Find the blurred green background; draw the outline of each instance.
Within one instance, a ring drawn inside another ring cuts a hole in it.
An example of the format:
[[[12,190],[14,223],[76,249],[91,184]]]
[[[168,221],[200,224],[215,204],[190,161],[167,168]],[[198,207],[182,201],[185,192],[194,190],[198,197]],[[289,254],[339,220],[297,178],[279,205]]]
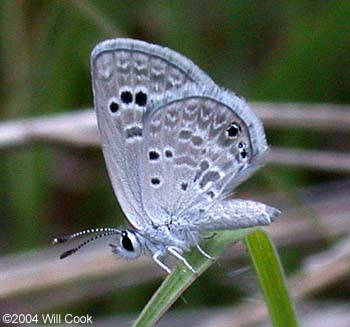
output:
[[[56,1],[34,0],[29,1],[1,0],[0,5],[0,121],[40,116],[92,107],[92,97],[89,62],[91,49],[101,40],[117,37],[131,37],[167,46],[190,58],[210,75],[218,84],[233,90],[250,101],[330,103],[350,103],[350,1],[316,1],[312,0],[290,1],[100,1]],[[36,145],[6,150],[0,155],[0,249],[2,256],[48,246],[54,236],[96,226],[119,226],[125,223],[114,197],[105,169],[100,149],[79,149],[66,146]],[[342,174],[311,172],[302,169],[270,166],[263,169],[240,189],[247,193],[272,194],[290,193],[304,187],[342,178]],[[75,310],[100,315],[139,311],[158,285],[158,281],[139,288],[76,305]],[[267,129],[267,133],[270,145],[335,150],[349,150],[349,142],[335,140],[338,134],[324,135],[304,130],[276,130]],[[186,298],[190,305],[219,305],[236,301],[239,297],[239,291],[216,285],[209,272],[187,292]],[[303,254],[302,247],[282,254],[287,271],[296,270],[297,258]],[[199,291],[203,285],[210,291],[205,294]]]

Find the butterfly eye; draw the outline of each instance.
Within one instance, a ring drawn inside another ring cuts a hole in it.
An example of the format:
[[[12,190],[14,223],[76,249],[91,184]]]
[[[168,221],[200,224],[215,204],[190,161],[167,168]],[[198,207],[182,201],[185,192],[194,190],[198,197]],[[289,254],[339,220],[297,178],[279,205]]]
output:
[[[226,133],[229,138],[236,138],[240,135],[241,131],[241,129],[240,125],[235,122],[232,122],[228,127],[226,130]]]
[[[123,231],[121,235],[122,236],[122,240],[121,242],[124,249],[128,251],[134,251],[134,247],[130,238],[129,237],[127,232],[125,231]]]
[[[145,106],[147,102],[147,94],[141,91],[140,91],[138,92],[137,92],[135,97],[135,101],[138,106]]]
[[[121,99],[123,103],[128,104],[132,102],[133,101],[133,97],[131,92],[129,91],[123,91],[121,94]]]
[[[111,101],[109,105],[109,108],[112,113],[116,113],[119,109],[119,107],[118,103],[114,102],[116,101]]]

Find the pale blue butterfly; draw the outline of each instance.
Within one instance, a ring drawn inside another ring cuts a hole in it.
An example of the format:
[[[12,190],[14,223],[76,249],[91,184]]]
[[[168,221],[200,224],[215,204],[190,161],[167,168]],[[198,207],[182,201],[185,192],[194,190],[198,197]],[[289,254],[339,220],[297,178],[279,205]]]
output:
[[[114,39],[99,43],[92,52],[91,64],[94,98],[103,151],[113,188],[122,209],[133,228],[124,230],[112,228],[97,228],[54,239],[55,243],[63,242],[81,235],[98,232],[102,233],[63,254],[61,258],[68,256],[96,238],[117,234],[116,244],[110,244],[114,253],[127,258],[136,258],[143,254],[151,255],[156,263],[169,273],[169,269],[161,259],[168,253],[182,261],[191,271],[195,270],[181,254],[195,246],[206,257],[211,258],[199,245],[203,232],[227,229],[237,229],[270,224],[280,212],[276,209],[258,202],[230,198],[233,189],[252,174],[259,166],[262,156],[268,148],[262,123],[244,100],[233,93],[219,87],[189,59],[167,48],[132,39]]]

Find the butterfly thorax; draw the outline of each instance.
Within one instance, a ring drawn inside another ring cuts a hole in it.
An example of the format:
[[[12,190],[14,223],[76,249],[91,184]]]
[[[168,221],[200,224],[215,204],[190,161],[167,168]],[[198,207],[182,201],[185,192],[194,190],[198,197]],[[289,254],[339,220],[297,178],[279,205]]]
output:
[[[156,251],[166,252],[167,247],[175,247],[183,252],[187,251],[198,242],[199,237],[199,233],[189,230],[180,225],[175,222],[171,222],[166,224],[158,225],[153,225],[146,227],[141,233],[139,230],[138,234],[143,238],[144,245],[147,250],[153,254]]]

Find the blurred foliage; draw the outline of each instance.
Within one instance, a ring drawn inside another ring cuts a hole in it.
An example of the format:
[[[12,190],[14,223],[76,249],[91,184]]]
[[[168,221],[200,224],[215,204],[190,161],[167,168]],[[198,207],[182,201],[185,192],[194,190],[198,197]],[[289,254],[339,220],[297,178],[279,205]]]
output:
[[[92,107],[92,97],[89,64],[91,50],[98,41],[116,37],[133,37],[170,47],[189,57],[209,74],[219,84],[234,90],[248,99],[264,101],[323,102],[345,103],[350,101],[350,56],[350,2],[313,0],[289,1],[181,1],[127,1],[87,0],[57,1],[33,0],[29,1],[1,0],[0,5],[0,120],[7,120],[70,111],[80,107]],[[124,221],[111,190],[100,151],[83,151],[64,148],[36,146],[31,148],[13,150],[2,154],[0,180],[1,254],[47,245],[55,235],[72,232],[85,227],[119,225]],[[253,186],[262,191],[285,191],[302,186],[311,181],[315,183],[312,175],[298,169],[273,169],[268,167],[245,185],[243,190],[250,190]],[[284,131],[267,131],[271,145],[286,145],[296,147],[322,147],[324,140],[305,131]],[[123,307],[116,295],[109,303],[117,303]],[[80,173],[94,178],[79,179]],[[129,310],[140,309],[128,303]],[[203,295],[202,301],[208,304],[209,299]]]

